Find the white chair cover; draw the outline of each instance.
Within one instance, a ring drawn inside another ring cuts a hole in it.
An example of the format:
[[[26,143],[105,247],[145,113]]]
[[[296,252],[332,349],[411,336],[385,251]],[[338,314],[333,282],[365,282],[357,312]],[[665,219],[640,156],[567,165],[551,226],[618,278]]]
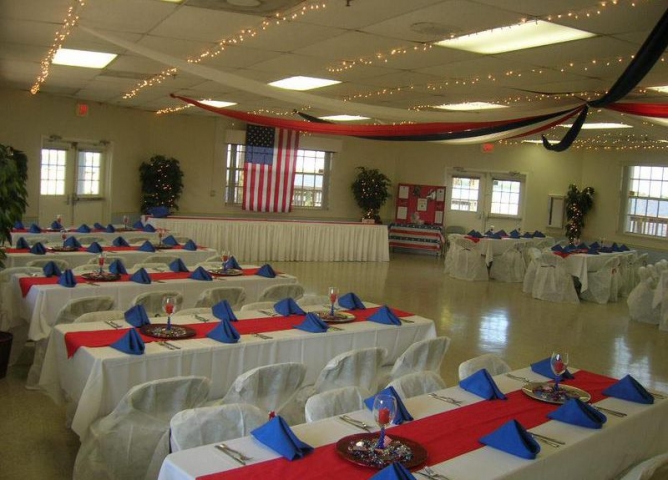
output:
[[[160,271],[165,271],[169,268],[165,263],[157,262],[138,262],[140,263],[135,263],[132,267],[128,267],[128,272],[130,273],[138,271],[141,268],[148,269],[146,270],[152,269]]]
[[[26,266],[43,268],[46,264],[52,261],[56,264],[61,271],[63,271],[70,268],[69,262],[65,260],[61,259],[37,259],[26,262]]]
[[[240,307],[244,303],[246,296],[245,289],[242,287],[217,287],[213,288],[207,289],[200,294],[196,302],[195,307],[211,307],[223,300],[227,300],[233,309]]]
[[[618,296],[627,296],[635,286],[635,280],[634,264],[636,257],[635,253],[631,253],[631,254],[619,256],[619,275]]]
[[[176,311],[178,311],[183,302],[183,295],[176,291],[156,291],[152,292],[147,292],[136,296],[131,302],[131,306],[138,305],[143,305],[148,316],[159,316],[164,314],[162,306],[162,299],[167,296],[175,297],[176,301]]]
[[[446,385],[442,378],[435,372],[429,371],[417,372],[407,374],[395,379],[387,385],[393,387],[402,399],[410,398],[416,396],[437,391],[446,387]]]
[[[179,259],[180,257],[176,255],[160,254],[155,254],[148,256],[144,260],[143,258],[143,263],[161,263],[165,265],[168,265],[174,261]]]
[[[635,275],[634,282],[634,286],[640,282],[640,279],[638,275],[638,271],[640,267],[647,267],[648,252],[637,255],[637,256],[634,262],[634,271]]]
[[[107,254],[105,252],[105,265],[108,265],[107,266],[116,260],[121,260],[121,262],[125,262],[123,256],[119,255]],[[97,256],[91,256],[93,257],[88,260],[87,264],[93,264],[98,265],[98,260]]]
[[[466,238],[461,237],[455,239],[453,243],[453,257],[449,260],[450,264],[449,266],[446,254],[446,267],[450,276],[454,278],[471,281],[484,281],[488,280],[488,272],[484,257],[476,250],[474,242]]]
[[[565,270],[563,258],[549,251],[541,253],[535,279],[532,289],[532,294],[533,298],[554,302],[569,303],[579,303],[571,275]]]
[[[77,266],[72,269],[73,274],[76,275],[80,275],[86,273],[96,272],[99,271],[99,266],[96,261],[95,265],[91,263]]]
[[[536,273],[540,265],[540,258],[542,254],[540,250],[534,247],[530,247],[525,250],[529,259],[529,260],[523,281],[523,292],[527,293],[531,293],[532,291],[536,276]]]
[[[632,320],[649,324],[658,325],[660,320],[661,306],[653,307],[653,302],[655,291],[654,281],[649,271],[644,267],[640,267],[639,274],[642,279],[630,293],[627,298],[627,304],[629,308],[629,315]]]
[[[326,305],[330,305],[330,301],[328,296],[322,295],[305,295],[297,301],[298,305],[302,307],[307,306],[318,305],[322,306]]]
[[[220,270],[222,267],[222,261],[216,261],[218,262],[210,261],[200,262],[195,265],[195,270],[197,267],[201,267],[207,270]]]
[[[193,315],[208,314],[212,313],[212,309],[207,307],[194,307],[192,308],[188,308],[180,310],[173,314],[173,316],[180,316]]]
[[[364,397],[369,393],[362,391],[359,387],[351,386],[347,386],[323,392],[312,396],[306,401],[305,408],[305,416],[306,422],[310,423],[321,419],[328,418],[359,410],[364,408]]]
[[[274,306],[276,302],[274,301],[267,301],[263,302],[254,302],[245,304],[241,307],[240,311],[247,311],[251,310],[252,311],[263,310],[268,309],[273,310]]]
[[[102,243],[106,240],[104,238],[96,235],[80,235],[76,238],[83,246],[84,244],[88,245],[92,244],[94,242]]]
[[[482,369],[487,369],[492,376],[509,372],[513,369],[508,364],[495,354],[484,354],[465,361],[460,364],[458,370],[459,379],[462,380]]]
[[[526,266],[523,253],[524,249],[524,244],[518,243],[501,255],[494,257],[489,273],[489,277],[499,281],[511,283],[519,283],[523,282],[526,270]]]
[[[624,474],[619,480],[664,480],[668,479],[668,452],[651,458],[640,463]]]
[[[45,244],[49,243],[49,238],[45,236],[30,235],[26,235],[24,238],[30,246],[31,246],[39,242],[40,243]]]
[[[442,362],[451,342],[449,337],[442,336],[416,342],[409,346],[397,359],[392,366],[384,366],[380,368],[378,380],[378,385],[383,386],[393,380],[410,373],[425,371],[440,372]]]
[[[135,245],[142,244],[147,241],[151,241],[151,237],[146,236],[142,237],[137,237],[133,236],[126,240],[131,245]]]
[[[620,260],[618,256],[609,258],[597,271],[588,271],[588,289],[581,293],[581,298],[586,301],[595,302],[601,304],[617,301],[619,288],[619,277],[620,279],[619,266]]]
[[[285,298],[290,297],[296,300],[300,299],[304,294],[304,287],[299,284],[284,284],[280,285],[275,285],[267,288],[259,295],[258,301],[272,301],[276,302]]]
[[[254,429],[265,423],[268,419],[268,414],[252,404],[230,404],[229,405],[207,406],[183,410],[175,414],[170,421],[171,441],[171,451],[174,452],[199,446],[246,436]]]
[[[75,462],[73,479],[78,480],[140,480],[157,478],[159,467],[169,451],[169,422],[178,411],[203,405],[209,393],[210,381],[204,377],[187,376],[157,380],[138,385],[130,389],[110,414],[93,423],[84,436]]]
[[[124,320],[124,311],[120,310],[109,310],[105,311],[98,311],[86,313],[81,315],[74,320],[74,323],[78,323],[99,322],[119,320]]]

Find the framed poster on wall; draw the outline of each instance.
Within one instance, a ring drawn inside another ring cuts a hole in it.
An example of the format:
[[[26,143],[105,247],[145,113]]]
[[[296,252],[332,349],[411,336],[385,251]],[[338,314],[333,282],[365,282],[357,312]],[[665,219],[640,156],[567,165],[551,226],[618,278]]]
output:
[[[443,225],[444,221],[446,190],[446,186],[424,185],[399,183],[396,197],[395,220],[396,224],[413,224],[436,225]]]

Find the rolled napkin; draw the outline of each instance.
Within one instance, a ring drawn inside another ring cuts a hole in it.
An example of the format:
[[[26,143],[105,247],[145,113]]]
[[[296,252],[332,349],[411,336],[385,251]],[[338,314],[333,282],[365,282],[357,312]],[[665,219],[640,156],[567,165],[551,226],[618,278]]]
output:
[[[480,442],[486,445],[523,458],[530,459],[535,459],[536,455],[540,452],[540,447],[536,440],[526,430],[520,423],[513,419],[507,422],[493,432],[481,438]]]
[[[151,323],[149,319],[146,311],[144,305],[135,305],[123,313],[124,317],[127,323],[131,324],[134,327],[138,328]]]
[[[186,266],[181,258],[176,258],[178,259],[173,260],[169,265],[170,270],[174,272],[189,272],[188,268]]]
[[[220,321],[216,327],[207,334],[207,337],[223,343],[236,343],[240,340],[240,335],[231,323],[230,320],[224,318]]]
[[[302,323],[293,327],[295,328],[312,333],[322,333],[327,332],[329,326],[323,321],[314,313],[308,313]]]
[[[370,478],[369,480],[414,480],[417,478],[412,475],[410,471],[400,463],[396,462],[389,465],[381,470]]]
[[[360,309],[366,309],[365,305],[357,295],[353,292],[349,292],[339,297],[338,302],[339,306],[343,307],[343,308],[351,310]]]
[[[139,334],[135,329],[130,329],[125,335],[115,342],[110,345],[111,347],[128,354],[137,355],[142,355],[145,349],[145,345],[143,340]]]
[[[269,278],[273,278],[277,275],[276,274],[273,268],[269,264],[265,264],[260,267],[256,273],[256,275],[257,275]]]
[[[129,243],[121,236],[119,236],[113,239],[112,244],[113,246],[122,247],[128,247],[129,245]]]
[[[41,233],[41,229],[37,224],[33,223],[32,223],[29,229],[29,232],[32,233]]]
[[[77,248],[81,248],[82,246],[81,244],[76,237],[72,236],[70,236],[64,240],[63,245],[65,247]]]
[[[300,308],[293,298],[289,297],[279,301],[274,304],[274,310],[278,313],[283,316],[296,315],[304,315],[307,313],[302,309]]]
[[[301,441],[294,433],[282,417],[278,415],[263,425],[250,432],[258,441],[276,452],[291,461],[297,458],[301,458],[305,455],[313,450],[313,447]]]
[[[539,374],[552,379],[556,379],[556,375],[552,371],[550,364],[550,357],[542,360],[531,364],[531,370]],[[571,379],[575,378],[573,374],[567,370],[561,375],[560,379]]]
[[[24,224],[19,220],[14,223],[14,227],[12,227],[16,230],[24,230],[25,228]]]
[[[631,375],[627,375],[616,383],[601,392],[605,395],[610,396],[634,402],[646,404],[654,404],[654,397],[636,380]]]
[[[552,251],[557,252],[562,252],[564,251],[561,245],[557,244],[551,247],[551,249]]]
[[[53,230],[62,230],[62,224],[61,224],[57,221],[55,221],[51,223],[50,228]]]
[[[17,241],[16,244],[16,248],[19,249],[28,249],[31,247],[30,246],[23,236],[22,238],[21,236]]]
[[[184,244],[183,248],[184,250],[195,251],[197,250],[197,244],[190,239]]]
[[[541,238],[545,238],[545,234],[540,231],[536,230],[533,234],[533,237]]]
[[[215,317],[221,320],[237,321],[237,318],[234,313],[232,308],[227,300],[223,300],[215,304],[212,308],[212,312]]]
[[[533,234],[529,232],[524,232],[526,233],[522,234],[522,238],[533,238]]]
[[[77,232],[82,233],[90,233],[91,231],[90,227],[88,226],[89,225],[83,224],[77,228]]]
[[[94,224],[94,228],[98,230],[103,230],[106,228],[103,225],[98,222],[95,222]]]
[[[115,228],[112,224],[108,224],[104,229],[106,233],[113,233],[117,230]]]
[[[493,379],[487,370],[483,368],[475,373],[464,379],[459,382],[459,386],[464,389],[487,400],[500,399],[506,400],[506,396],[501,392]]]
[[[31,246],[30,248],[30,253],[32,254],[43,255],[47,253],[46,249],[42,243],[38,242]]]
[[[92,253],[98,254],[103,252],[103,248],[101,246],[98,242],[92,242],[86,250],[87,252]]]
[[[44,265],[43,270],[45,276],[47,277],[58,276],[58,278],[62,274],[60,269],[57,264],[53,261],[49,261],[48,263]]]
[[[154,228],[151,224],[146,224],[145,226],[144,224],[143,230],[146,232],[152,232],[150,233],[156,232],[155,226]]]
[[[141,220],[137,220],[132,226],[133,228],[143,230],[144,225],[142,224]]]
[[[234,256],[230,256],[227,261],[226,260],[223,264],[223,268],[226,269],[236,269],[241,270],[241,267],[238,262]]]
[[[176,246],[180,244],[178,242],[173,235],[168,235],[167,237],[163,238],[162,243],[165,245]]]
[[[556,410],[547,414],[548,418],[571,424],[589,428],[600,429],[607,420],[606,416],[598,410],[590,405],[583,402],[576,398],[572,398],[565,403]]]
[[[71,269],[66,269],[60,276],[57,283],[62,286],[69,288],[72,288],[76,286],[77,282],[73,273]]]
[[[140,268],[140,269],[130,276],[129,280],[137,283],[144,284],[151,284],[151,280],[150,276],[144,268]]]
[[[367,318],[368,321],[389,325],[394,325],[398,326],[401,325],[401,321],[391,310],[387,305],[383,305],[374,313]]]
[[[376,394],[364,400],[365,405],[371,410],[373,410],[373,406],[376,395],[388,395],[395,398],[397,405],[397,409],[392,424],[399,425],[404,422],[413,420],[413,418],[406,408],[400,396],[392,386],[390,386]]]
[[[127,274],[127,271],[123,263],[120,259],[115,259],[109,266],[109,272],[113,274]]]
[[[149,240],[146,240],[138,249],[139,251],[148,252],[155,252],[156,250],[155,248]]]
[[[208,281],[212,281],[213,279],[210,273],[207,271],[201,266],[199,266],[193,271],[189,277],[189,278],[197,280]]]

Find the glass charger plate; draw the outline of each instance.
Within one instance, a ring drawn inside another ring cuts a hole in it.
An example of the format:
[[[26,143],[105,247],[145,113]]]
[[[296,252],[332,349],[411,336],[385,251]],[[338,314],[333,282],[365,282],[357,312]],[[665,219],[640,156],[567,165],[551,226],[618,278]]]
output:
[[[328,323],[348,323],[354,321],[356,317],[352,314],[347,312],[335,311],[334,316],[331,315],[330,311],[320,311],[314,313],[322,320]]]
[[[78,247],[70,246],[56,246],[52,247],[48,247],[47,249],[48,251],[59,252],[72,252],[77,251],[80,249]]]
[[[238,276],[243,275],[243,271],[238,269],[218,269],[216,270],[208,270],[209,273],[213,275],[220,276]]]
[[[573,398],[577,398],[586,403],[591,399],[591,395],[585,391],[576,387],[560,384],[558,390],[555,390],[553,382],[531,382],[522,387],[523,392],[530,397],[544,402],[556,404],[562,404]]]
[[[111,281],[116,281],[120,279],[120,274],[116,274],[107,272],[103,272],[102,274],[95,272],[86,273],[81,275],[84,279],[92,281],[100,282]]]
[[[393,441],[384,449],[380,450],[374,448],[380,433],[361,433],[348,436],[339,440],[336,445],[336,451],[343,458],[358,465],[372,468],[381,469],[397,461],[409,469],[424,463],[427,458],[427,450],[415,441],[389,434],[385,436]]]
[[[196,331],[189,327],[177,325],[171,325],[171,328],[167,329],[167,324],[150,324],[146,325],[143,325],[140,329],[143,334],[156,338],[169,339],[179,339],[188,338],[196,335]]]

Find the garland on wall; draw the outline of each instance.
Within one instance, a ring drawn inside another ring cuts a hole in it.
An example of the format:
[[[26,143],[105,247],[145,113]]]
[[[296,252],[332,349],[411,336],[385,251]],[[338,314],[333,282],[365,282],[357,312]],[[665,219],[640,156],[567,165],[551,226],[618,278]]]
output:
[[[584,220],[586,214],[590,211],[593,206],[594,187],[587,187],[580,191],[575,184],[570,184],[568,190],[566,197],[566,213],[567,217],[566,232],[566,236],[571,244],[581,237],[582,231],[585,225]]]
[[[181,195],[183,188],[183,175],[178,160],[160,155],[155,155],[149,161],[141,164],[139,169],[142,188],[141,211],[146,214],[151,213],[153,209],[160,207],[171,210],[174,209],[178,210],[178,206],[177,202]]]
[[[0,145],[0,245],[7,243],[11,244],[11,230],[16,222],[20,220],[27,207],[27,168],[28,158],[22,151],[15,150],[10,146]],[[0,268],[4,267],[5,252],[0,248]]]

